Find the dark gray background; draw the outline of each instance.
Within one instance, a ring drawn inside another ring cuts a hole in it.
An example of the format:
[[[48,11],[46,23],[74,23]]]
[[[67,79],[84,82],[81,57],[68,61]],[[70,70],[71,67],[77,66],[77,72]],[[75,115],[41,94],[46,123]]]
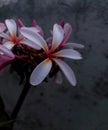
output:
[[[18,19],[19,17],[26,25],[30,25],[33,18],[35,18],[42,27],[45,32],[45,37],[49,36],[52,28],[53,24],[62,20],[69,22],[72,26],[73,32],[69,41],[79,43],[85,45],[84,49],[80,51],[84,59],[80,61],[73,61],[67,60],[67,61],[74,71],[76,75],[77,79],[77,86],[73,87],[69,84],[65,78],[62,85],[57,85],[50,81],[48,83],[44,83],[40,85],[36,88],[32,87],[28,95],[18,116],[18,120],[14,128],[16,130],[51,130],[108,130],[108,0],[0,0],[0,21],[3,21],[8,18]],[[23,86],[18,86],[19,78],[16,74],[12,75],[8,73],[8,67],[0,76],[0,93],[5,103],[6,109],[9,113],[11,112],[19,95],[21,91]]]

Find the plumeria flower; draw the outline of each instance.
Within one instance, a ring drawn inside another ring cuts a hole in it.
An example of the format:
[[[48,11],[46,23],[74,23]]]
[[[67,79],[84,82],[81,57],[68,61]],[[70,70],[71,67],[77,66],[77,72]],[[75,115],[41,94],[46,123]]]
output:
[[[34,43],[33,45],[32,41],[29,41],[22,36],[18,30],[16,22],[12,19],[8,19],[4,21],[6,22],[5,23],[7,27],[8,30],[5,34],[4,32],[0,34],[0,37],[4,38],[6,40],[3,40],[3,45],[7,48],[11,50],[15,45],[20,44],[21,44],[21,43],[34,48],[36,49],[40,49],[40,47],[35,45],[34,47]]]
[[[64,21],[60,23],[60,25],[62,28],[64,32],[64,37],[62,41],[59,46],[60,49],[83,49],[84,47],[84,45],[76,43],[69,43],[68,40],[72,32],[72,28],[70,24],[69,23],[65,23]],[[61,71],[58,71],[53,78],[53,79],[57,84],[61,84],[62,82],[62,76]],[[47,43],[49,43],[50,44],[52,40],[52,37],[51,37],[47,39]]]
[[[30,83],[33,85],[37,85],[41,83],[47,76],[50,72],[52,67],[53,67],[53,63],[56,63],[59,67],[62,72],[66,77],[69,82],[74,86],[76,85],[76,79],[74,73],[70,67],[69,67],[67,63],[64,62],[63,58],[68,58],[76,60],[82,59],[80,53],[72,49],[63,49],[59,47],[62,42],[64,38],[64,30],[60,25],[56,24],[53,27],[53,34],[52,43],[50,47],[48,45],[41,35],[40,36],[37,32],[24,28],[21,29],[21,34],[25,36],[25,37],[29,39],[41,47],[44,51],[46,56],[45,60],[44,60],[39,64],[36,67],[33,71],[30,77]]]

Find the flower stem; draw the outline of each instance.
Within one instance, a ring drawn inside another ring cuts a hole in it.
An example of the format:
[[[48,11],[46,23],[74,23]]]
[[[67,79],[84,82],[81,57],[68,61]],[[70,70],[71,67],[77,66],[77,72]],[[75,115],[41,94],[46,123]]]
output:
[[[20,110],[25,98],[26,98],[27,92],[28,94],[30,87],[30,83],[29,85],[28,79],[25,84],[21,94],[15,106],[11,115],[11,119],[16,119],[17,116]]]

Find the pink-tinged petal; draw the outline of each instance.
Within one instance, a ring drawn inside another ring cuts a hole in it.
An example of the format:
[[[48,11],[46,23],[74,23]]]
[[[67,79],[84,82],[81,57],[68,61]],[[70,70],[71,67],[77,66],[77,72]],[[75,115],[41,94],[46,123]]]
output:
[[[37,23],[35,19],[33,19],[32,24],[32,26],[36,27],[37,25]]]
[[[37,23],[35,19],[32,21],[32,26],[37,28],[38,32],[41,36],[44,36],[44,33],[42,29]]]
[[[30,77],[30,84],[35,86],[36,85],[40,84],[46,77],[49,73],[51,69],[52,65],[52,61],[49,59],[47,59],[45,60],[38,65],[33,71]]]
[[[8,49],[10,50],[16,45],[12,43],[13,42],[8,41],[4,43],[3,42],[3,46],[4,46]]]
[[[70,24],[68,23],[67,22],[64,26],[64,29],[65,37],[68,41],[68,39],[70,36],[72,32],[72,28]]]
[[[4,30],[5,32],[6,27],[4,23],[0,23],[0,32],[1,34]]]
[[[81,55],[78,51],[71,49],[65,49],[61,50],[55,53],[53,53],[53,56],[60,57],[68,58],[76,60],[82,59]]]
[[[1,37],[6,39],[7,40],[11,40],[11,37],[7,36],[9,35],[5,33],[1,33],[0,36]]]
[[[41,49],[40,46],[39,46],[35,43],[27,39],[23,39],[21,42],[21,43],[33,48],[37,50],[40,50]]]
[[[4,46],[2,45],[0,45],[0,51],[4,54],[11,58],[14,58],[15,56],[11,51]]]
[[[68,43],[62,47],[64,48],[62,49],[83,49],[84,47],[84,45],[76,43]]]
[[[37,29],[39,34],[43,37],[44,35],[44,33],[42,29],[38,24],[36,27],[36,29]]]
[[[61,43],[64,37],[64,31],[62,27],[60,25],[56,24],[53,26],[53,33],[52,46],[52,50],[55,50]]]
[[[65,35],[63,40],[61,44],[61,46],[67,44],[67,42],[72,32],[72,28],[70,24],[68,23],[67,22],[64,26],[64,31]]]
[[[52,37],[48,37],[46,40],[48,47],[49,48],[51,48],[52,42]]]
[[[76,80],[74,72],[72,70],[63,60],[54,58],[53,60],[57,63],[63,73],[66,77],[67,79],[70,83],[71,84],[74,86],[76,85]]]
[[[64,28],[65,22],[63,21],[62,20],[60,24],[62,28]]]
[[[11,58],[5,55],[0,55],[0,71],[6,67],[8,65],[15,59],[13,58]]]
[[[16,36],[17,28],[16,22],[12,19],[9,19],[5,20],[5,23],[8,29],[10,34],[11,34],[12,37],[15,37]]]
[[[23,22],[19,19],[18,20],[18,24],[20,28],[23,27],[24,27],[24,26]]]
[[[60,84],[61,84],[63,80],[62,81],[62,76],[61,71],[58,71],[56,75],[55,75],[53,79],[55,83]]]
[[[23,36],[32,41],[35,42],[35,43],[46,51],[48,51],[48,47],[45,40],[44,40],[42,36],[37,33],[38,32],[33,30],[35,29],[31,30],[33,29],[29,29],[26,27],[22,27],[20,31]]]

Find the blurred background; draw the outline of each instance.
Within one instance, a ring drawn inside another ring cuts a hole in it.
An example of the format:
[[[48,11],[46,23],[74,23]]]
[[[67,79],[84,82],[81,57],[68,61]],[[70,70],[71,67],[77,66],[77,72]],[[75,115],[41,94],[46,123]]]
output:
[[[0,22],[4,22],[5,19],[11,18],[16,20],[20,18],[26,26],[30,26],[33,19],[36,19],[38,23],[43,29],[45,33],[45,39],[49,36],[54,23],[59,23],[63,20],[70,23],[72,25],[73,31],[71,36],[69,40],[71,42],[83,44],[86,47],[80,51],[83,57],[83,60],[77,61],[67,60],[68,64],[71,66],[75,73],[77,79],[77,83],[76,87],[72,87],[64,77],[63,84],[59,85],[55,84],[51,79],[48,83],[43,83],[37,87],[32,87],[26,98],[24,103],[19,114],[16,122],[14,126],[14,130],[108,130],[108,0],[0,0]],[[16,73],[12,74],[9,73],[9,69],[8,67],[0,73],[0,94],[1,98],[0,108],[1,120],[7,118],[5,114],[3,114],[4,109],[9,115],[11,113],[23,87],[23,85],[19,85],[19,78]]]

